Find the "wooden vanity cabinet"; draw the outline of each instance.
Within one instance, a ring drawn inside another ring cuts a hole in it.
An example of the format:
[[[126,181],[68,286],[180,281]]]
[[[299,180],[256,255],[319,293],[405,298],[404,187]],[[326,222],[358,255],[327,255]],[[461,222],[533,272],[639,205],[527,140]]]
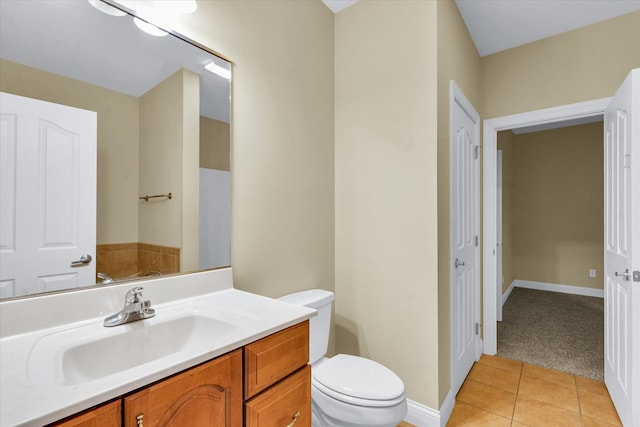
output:
[[[215,426],[234,427],[242,425],[242,350],[239,349],[147,387],[133,394],[124,397],[124,427],[140,427],[173,426],[208,427]]]
[[[119,398],[118,400],[87,410],[81,413],[57,422],[50,425],[50,427],[111,427],[120,425],[122,413],[121,406],[121,401]]]
[[[304,321],[227,354],[145,387],[122,398],[62,420],[51,425],[63,427],[110,427],[122,425],[126,427],[239,427],[243,425],[250,427],[311,427],[311,368],[308,364],[309,352],[309,321]]]
[[[245,427],[311,427],[311,368],[308,364],[309,352],[309,322],[307,321],[271,335],[244,347]]]

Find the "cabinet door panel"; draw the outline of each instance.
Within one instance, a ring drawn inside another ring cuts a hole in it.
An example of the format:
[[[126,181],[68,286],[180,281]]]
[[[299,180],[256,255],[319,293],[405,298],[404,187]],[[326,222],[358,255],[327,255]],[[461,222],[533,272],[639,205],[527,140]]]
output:
[[[121,400],[119,399],[110,403],[97,407],[61,421],[52,424],[48,427],[111,427],[120,425],[121,421]]]
[[[250,400],[245,405],[245,427],[284,427],[290,425],[295,418],[295,427],[311,427],[311,368],[308,364],[306,367]]]
[[[138,417],[142,416],[142,426],[147,427],[165,427],[172,426],[209,427],[213,426],[228,427],[242,426],[242,354],[240,349],[196,367],[170,378],[157,383],[124,398],[124,426],[129,427],[138,427]]]

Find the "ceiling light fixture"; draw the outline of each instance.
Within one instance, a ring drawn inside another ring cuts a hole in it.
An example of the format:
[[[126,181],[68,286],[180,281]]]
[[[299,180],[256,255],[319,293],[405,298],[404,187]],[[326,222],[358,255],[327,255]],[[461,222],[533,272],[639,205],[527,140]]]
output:
[[[101,12],[109,15],[118,17],[127,15],[125,12],[110,5],[100,0],[87,0],[89,4],[90,4],[95,8]]]
[[[219,65],[214,61],[213,61],[203,67],[206,69],[206,70],[215,74],[228,80],[231,80],[231,70],[223,67]]]
[[[178,16],[186,14],[193,13],[197,8],[197,0],[113,0],[130,10],[140,18],[133,17],[134,23],[138,28],[147,33],[159,37],[168,35],[173,27],[173,23]],[[103,6],[117,10],[101,0],[87,0],[99,10],[103,10]]]
[[[136,26],[141,30],[151,35],[161,37],[168,35],[169,33],[161,29],[155,25],[138,18],[134,16],[133,20]]]

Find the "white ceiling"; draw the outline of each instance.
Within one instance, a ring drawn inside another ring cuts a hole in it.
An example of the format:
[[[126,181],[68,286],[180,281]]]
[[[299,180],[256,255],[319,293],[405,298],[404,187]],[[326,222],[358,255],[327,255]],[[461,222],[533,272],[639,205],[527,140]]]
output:
[[[338,13],[339,12],[345,8],[357,2],[359,0],[322,0],[328,8],[334,12],[334,13]]]
[[[640,0],[455,0],[472,38],[480,55],[484,56],[525,44],[628,13],[640,10]],[[356,2],[358,0],[322,0],[335,14]]]
[[[640,0],[455,0],[478,51],[481,56],[488,55],[608,19],[635,11],[640,10]]]

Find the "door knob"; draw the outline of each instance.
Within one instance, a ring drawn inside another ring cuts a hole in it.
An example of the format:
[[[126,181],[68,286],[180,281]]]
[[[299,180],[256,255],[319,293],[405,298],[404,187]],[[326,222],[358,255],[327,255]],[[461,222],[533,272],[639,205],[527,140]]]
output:
[[[461,261],[457,258],[456,257],[454,264],[455,268],[457,268],[461,266],[463,266],[466,264],[462,261]]]
[[[631,275],[628,268],[623,272],[615,272],[615,276],[618,277],[622,277],[624,281],[629,281],[631,276]]]
[[[80,258],[79,260],[73,261],[71,262],[71,266],[74,267],[88,264],[92,261],[92,257],[88,254],[83,254]]]

